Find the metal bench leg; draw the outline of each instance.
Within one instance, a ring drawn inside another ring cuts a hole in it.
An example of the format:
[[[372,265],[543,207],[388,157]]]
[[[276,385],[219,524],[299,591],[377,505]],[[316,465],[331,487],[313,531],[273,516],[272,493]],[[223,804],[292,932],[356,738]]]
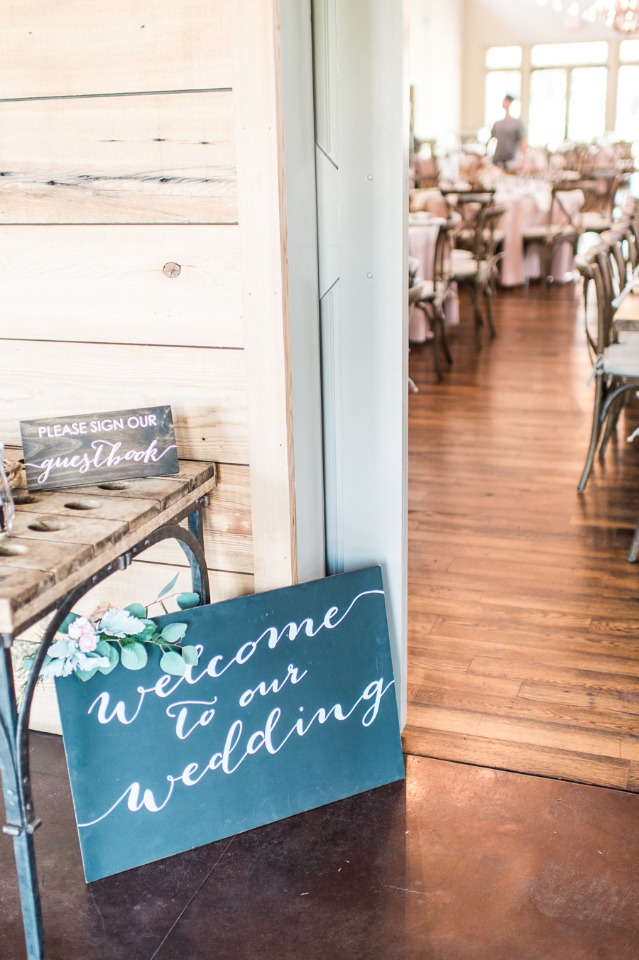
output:
[[[3,832],[13,839],[28,960],[42,960],[46,958],[41,906],[36,867],[33,834],[40,822],[33,819],[32,811],[25,807],[19,771],[20,767],[18,760],[19,750],[17,728],[17,715],[10,647],[12,637],[3,635],[3,645],[0,651],[0,761],[6,821]]]

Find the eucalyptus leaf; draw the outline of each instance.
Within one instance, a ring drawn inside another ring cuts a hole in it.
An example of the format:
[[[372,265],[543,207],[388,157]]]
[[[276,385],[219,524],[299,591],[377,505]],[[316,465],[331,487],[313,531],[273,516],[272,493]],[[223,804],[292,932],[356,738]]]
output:
[[[123,646],[120,656],[122,666],[130,670],[139,670],[146,666],[148,659],[148,655],[145,646],[138,642],[134,641]]]
[[[172,644],[179,643],[185,635],[187,630],[187,624],[183,623],[169,623],[161,630],[161,638],[166,642]]]
[[[200,605],[200,596],[198,593],[190,592],[183,592],[178,595],[176,601],[180,609],[186,609]]]
[[[199,658],[198,652],[196,647],[191,645],[181,647],[182,658],[187,665],[196,666],[198,662]]]
[[[165,673],[176,676],[183,676],[185,673],[186,665],[179,652],[173,651],[169,651],[164,653],[160,661],[160,668]]]
[[[100,640],[96,647],[96,652],[109,659],[109,665],[107,666],[98,668],[99,672],[104,675],[108,675],[118,664],[120,659],[119,653],[117,647],[113,644],[111,644],[104,640]]]
[[[137,603],[133,603],[123,608],[127,611],[134,617],[138,619],[144,620],[146,617],[146,608],[141,604]]]
[[[83,682],[87,682],[89,680],[98,672],[98,667],[88,671],[76,670],[74,675]],[[106,668],[103,668],[102,671],[103,673]]]
[[[175,585],[179,576],[179,571],[171,580],[160,592],[157,597],[158,601],[162,597],[166,595]]]

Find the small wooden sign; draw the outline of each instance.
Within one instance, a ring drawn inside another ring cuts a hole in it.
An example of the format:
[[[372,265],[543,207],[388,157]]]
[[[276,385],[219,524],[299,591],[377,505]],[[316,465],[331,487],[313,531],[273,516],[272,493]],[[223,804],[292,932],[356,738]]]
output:
[[[95,880],[404,778],[404,770],[381,570],[377,567],[159,617],[158,624],[187,623],[184,644],[197,646],[200,661],[180,678],[163,673],[156,647],[143,670],[130,671],[119,665],[105,677],[98,673],[83,683],[73,675],[55,680],[86,879]]]
[[[175,474],[179,472],[178,455],[170,406],[158,406],[20,422],[28,490],[52,490],[113,480]]]

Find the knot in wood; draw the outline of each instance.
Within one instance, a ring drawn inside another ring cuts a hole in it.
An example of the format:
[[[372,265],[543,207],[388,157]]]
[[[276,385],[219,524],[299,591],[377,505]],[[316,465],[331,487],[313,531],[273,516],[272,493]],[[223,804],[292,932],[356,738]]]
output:
[[[163,267],[163,271],[165,275],[169,278],[175,278],[179,276],[181,272],[181,266],[174,262],[167,262]]]

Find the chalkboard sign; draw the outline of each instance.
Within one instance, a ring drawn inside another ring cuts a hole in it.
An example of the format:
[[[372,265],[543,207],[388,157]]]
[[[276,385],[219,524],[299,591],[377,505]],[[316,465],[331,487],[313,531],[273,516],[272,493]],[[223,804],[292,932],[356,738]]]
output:
[[[52,490],[113,480],[174,474],[180,471],[170,405],[20,422],[28,490]]]
[[[139,672],[117,667],[106,677],[98,673],[84,684],[74,676],[58,679],[56,683],[86,879],[92,881],[403,778],[404,770],[381,573],[377,567],[288,588],[184,611],[157,619],[160,625],[175,621],[189,624],[184,642],[200,648],[199,663],[180,678],[161,673],[158,656]]]

